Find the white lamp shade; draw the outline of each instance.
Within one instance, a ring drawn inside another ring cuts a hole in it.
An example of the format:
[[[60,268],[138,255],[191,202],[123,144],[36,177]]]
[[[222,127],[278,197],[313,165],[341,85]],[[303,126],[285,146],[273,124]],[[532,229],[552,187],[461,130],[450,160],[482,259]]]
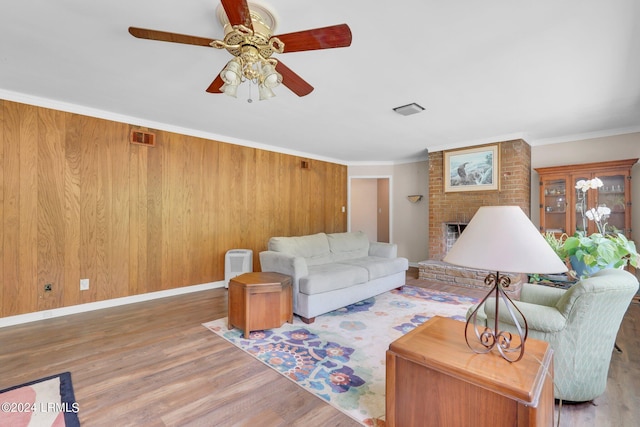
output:
[[[456,242],[445,257],[443,261],[451,264],[488,271],[519,273],[533,273],[548,274],[566,272],[567,268],[519,206],[486,206],[480,208],[463,231]]]

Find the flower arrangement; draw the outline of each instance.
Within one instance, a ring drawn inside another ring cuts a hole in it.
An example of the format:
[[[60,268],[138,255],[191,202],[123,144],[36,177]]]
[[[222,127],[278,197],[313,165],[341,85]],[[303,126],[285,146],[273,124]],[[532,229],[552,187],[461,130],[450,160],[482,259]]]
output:
[[[605,205],[594,208],[586,209],[587,193],[590,189],[597,189],[603,186],[603,181],[596,177],[590,180],[579,180],[576,184],[578,202],[576,208],[582,214],[583,230],[576,232],[574,236],[569,237],[565,236],[554,242],[549,236],[546,241],[552,242],[558,255],[564,259],[569,258],[573,267],[581,277],[586,277],[594,269],[623,267],[629,264],[636,268],[640,262],[640,256],[637,251],[634,242],[629,240],[621,233],[613,230],[607,231],[608,225],[607,221],[611,213],[611,209]],[[586,235],[587,225],[587,220],[593,221],[596,225],[598,232],[590,235]],[[579,267],[576,263],[583,263],[586,267]]]
[[[607,219],[608,219],[611,213],[611,209],[605,206],[600,206],[586,210],[587,195],[586,194],[588,190],[592,189],[596,190],[603,186],[602,180],[596,177],[590,180],[578,180],[575,186],[577,190],[577,198],[578,200],[577,209],[582,215],[583,230],[586,232],[587,228],[587,219],[594,221],[600,234],[606,234]]]

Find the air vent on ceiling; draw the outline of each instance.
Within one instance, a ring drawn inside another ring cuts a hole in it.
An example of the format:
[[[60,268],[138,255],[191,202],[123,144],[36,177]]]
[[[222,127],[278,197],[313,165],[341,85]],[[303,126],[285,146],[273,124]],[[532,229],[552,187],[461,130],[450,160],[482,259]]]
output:
[[[418,113],[424,110],[425,110],[425,108],[415,103],[411,103],[403,106],[393,108],[394,111],[400,114],[405,116]]]

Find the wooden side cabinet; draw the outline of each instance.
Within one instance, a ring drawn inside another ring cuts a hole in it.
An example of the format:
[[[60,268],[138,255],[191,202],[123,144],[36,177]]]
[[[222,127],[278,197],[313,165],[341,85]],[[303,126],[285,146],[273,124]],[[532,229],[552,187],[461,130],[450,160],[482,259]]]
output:
[[[228,326],[230,330],[235,326],[242,330],[245,338],[249,338],[251,331],[281,327],[285,322],[293,323],[292,297],[292,277],[273,272],[253,272],[240,275],[230,280],[228,291]]]
[[[572,235],[577,231],[586,231],[588,235],[598,231],[593,221],[583,220],[581,206],[578,202],[578,190],[574,187],[579,180],[588,180],[597,177],[603,181],[603,186],[596,191],[590,190],[586,192],[586,210],[604,205],[612,210],[608,222],[609,228],[619,230],[631,239],[631,169],[638,159],[636,159],[540,168],[536,168],[540,178],[540,231]]]
[[[386,427],[446,426],[503,427],[553,426],[554,411],[552,351],[547,342],[527,339],[524,357],[519,362],[511,363],[501,358],[496,351],[486,354],[476,354],[467,347],[464,337],[465,323],[452,319],[436,316],[392,343],[386,355]]]

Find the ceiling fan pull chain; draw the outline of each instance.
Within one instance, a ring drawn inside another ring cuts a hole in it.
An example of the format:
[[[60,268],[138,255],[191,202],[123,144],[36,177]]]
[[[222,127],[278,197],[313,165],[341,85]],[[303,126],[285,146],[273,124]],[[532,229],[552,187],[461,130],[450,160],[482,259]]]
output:
[[[253,85],[253,81],[249,80],[249,98],[247,100],[248,103],[252,103],[253,102],[252,97],[251,89]]]

